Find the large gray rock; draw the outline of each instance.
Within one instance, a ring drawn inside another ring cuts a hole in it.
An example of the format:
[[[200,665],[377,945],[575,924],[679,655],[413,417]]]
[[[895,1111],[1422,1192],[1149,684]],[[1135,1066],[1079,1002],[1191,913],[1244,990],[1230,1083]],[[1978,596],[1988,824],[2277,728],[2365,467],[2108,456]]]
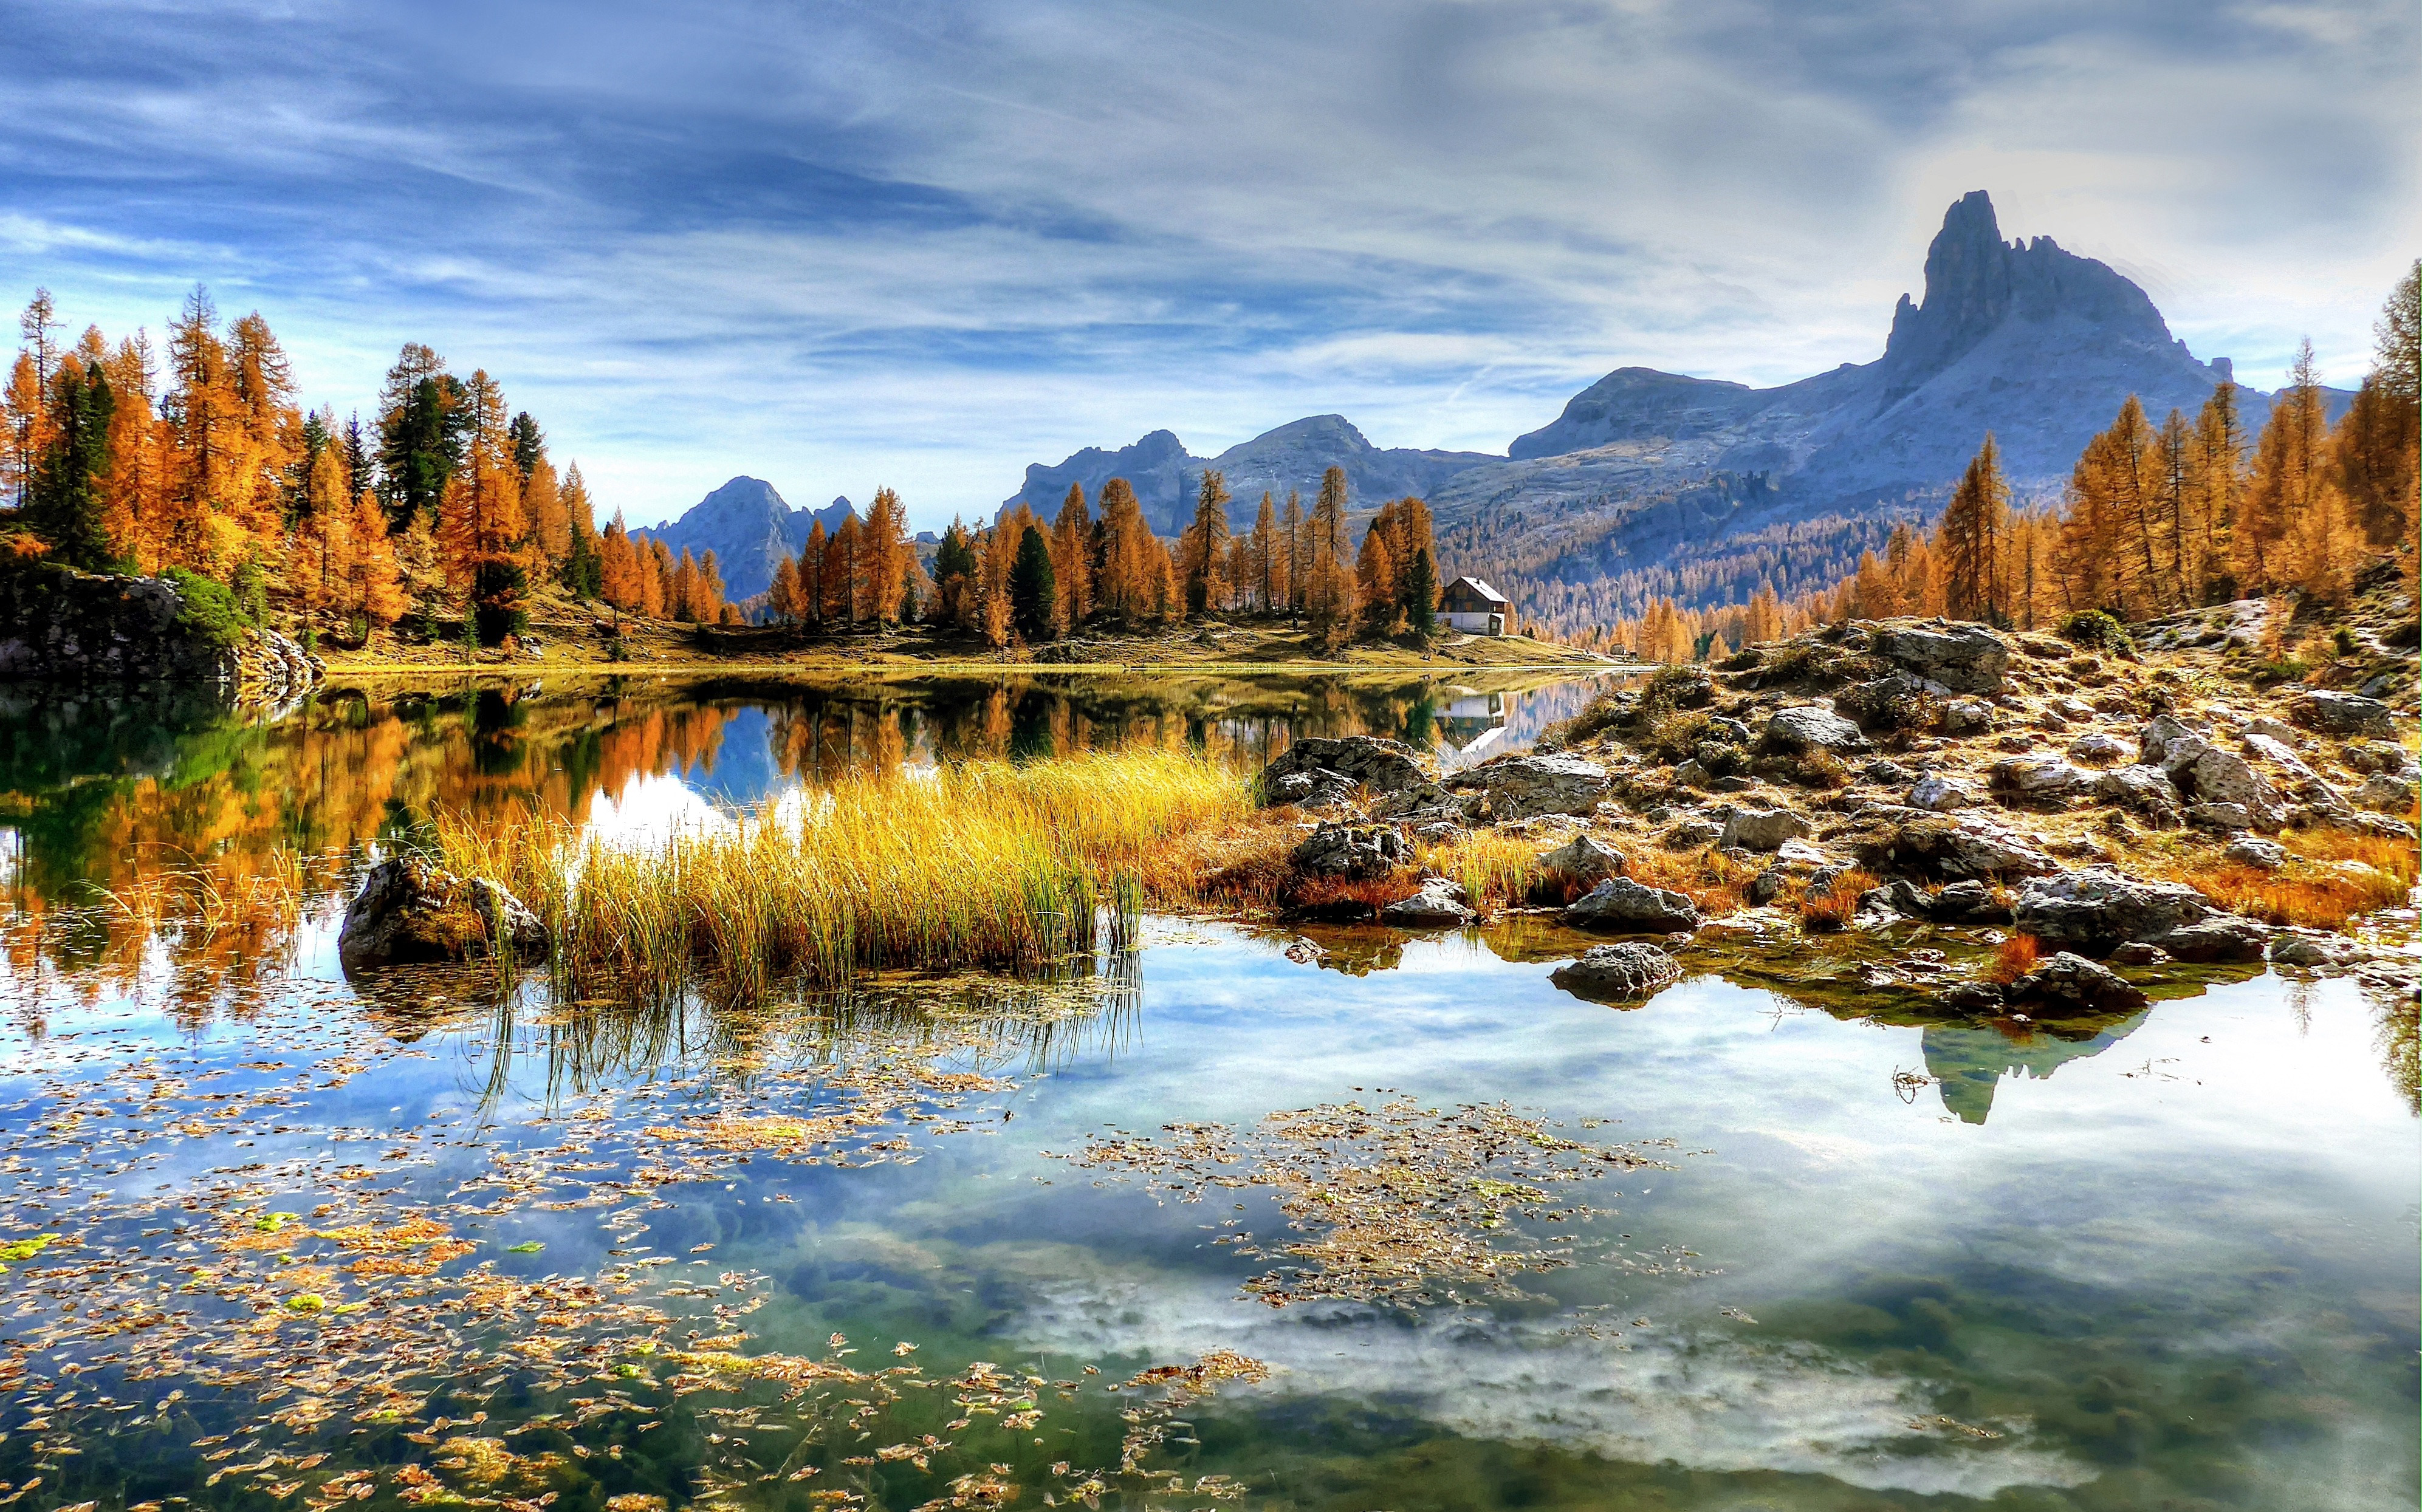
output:
[[[2224,851],[2224,860],[2263,870],[2274,870],[2284,865],[2288,858],[2285,848],[2276,842],[2246,834],[2233,841]]]
[[[2026,973],[2005,990],[2005,1002],[2027,1007],[2034,1017],[2045,1019],[2131,1011],[2147,1004],[2146,995],[2107,968],[2073,953],[2062,950]]]
[[[1380,923],[1400,927],[1455,927],[1471,921],[1475,912],[1466,904],[1464,888],[1447,878],[1432,878],[1424,881],[1414,895],[1389,904],[1379,911]]]
[[[2172,742],[2183,739],[2204,740],[2207,732],[2191,727],[2172,714],[2163,713],[2149,721],[2140,733],[2140,748],[2138,759],[2141,764],[2158,767],[2162,762]]]
[[[2378,772],[2366,779],[2350,796],[2353,803],[2367,809],[2394,814],[2410,813],[2415,807],[2416,785],[2407,777]]]
[[[1575,835],[1564,845],[1542,853],[1537,860],[1541,869],[1570,878],[1585,885],[1593,885],[1602,879],[1622,873],[1628,864],[1627,857],[1585,833]]]
[[[0,681],[24,680],[65,684],[161,683],[198,691],[232,704],[291,704],[323,680],[323,664],[286,636],[268,630],[240,629],[224,638],[204,629],[183,591],[167,579],[86,572],[46,562],[20,563],[0,575]]]
[[[1954,693],[1987,694],[2000,693],[2008,661],[2008,649],[1999,637],[1980,625],[1959,624],[1940,627],[1879,628],[1870,640],[1871,652]]]
[[[1429,785],[1435,775],[1432,767],[1407,743],[1365,735],[1339,739],[1309,738],[1298,740],[1265,769],[1266,790],[1276,791],[1276,785],[1298,774],[1321,782],[1321,774],[1333,772],[1377,794]]]
[[[1830,710],[1809,705],[1778,710],[1769,722],[1759,741],[1764,749],[1796,755],[1815,749],[1838,754],[1869,750],[1869,742],[1855,724]]]
[[[1699,911],[1684,895],[1619,878],[1608,878],[1565,910],[1562,918],[1567,926],[1612,932],[1669,933],[1695,930],[1703,921]]]
[[[1882,901],[1896,912],[1943,925],[2008,925],[2013,912],[2008,903],[1997,900],[1994,891],[1979,881],[1965,880],[1949,883],[1934,894],[1927,892],[1902,878],[1882,890]]]
[[[495,951],[525,959],[544,955],[548,943],[545,928],[534,913],[507,889],[491,879],[461,879],[416,854],[386,860],[372,867],[349,906],[338,937],[339,962],[348,974],[401,964],[455,961]]]
[[[1929,772],[1912,785],[1905,798],[1909,806],[1932,812],[1948,812],[1974,806],[1983,802],[1983,797],[1969,784],[1955,778]]]
[[[2181,736],[2165,740],[2160,766],[2182,797],[2192,804],[2241,805],[2254,828],[2275,831],[2285,819],[2278,795],[2268,780],[2241,757],[2211,745],[2198,737]]]
[[[2004,757],[1993,764],[1988,778],[1994,791],[2025,801],[2045,802],[2064,800],[2087,793],[2093,787],[2096,774],[2057,756],[2027,755]]]
[[[1481,793],[1493,818],[1502,820],[1550,814],[1584,814],[1594,811],[1609,791],[1612,782],[1604,769],[1586,759],[1569,755],[1531,755],[1490,762],[1455,774],[1445,783],[1451,790]]]
[[[2099,800],[2135,812],[2159,828],[2174,828],[2179,823],[2178,789],[2159,766],[2138,764],[2101,772],[2096,775],[2092,791]]]
[[[1952,879],[1992,880],[2055,873],[2061,869],[2058,862],[2024,837],[1981,814],[1964,814],[1949,818],[1928,818],[1902,824],[1893,835],[1882,856],[1875,858],[1885,865]]]
[[[2153,943],[2178,960],[2193,963],[2235,962],[2261,960],[2272,929],[2257,921],[2240,915],[2223,912],[2173,929]]]
[[[2332,735],[2386,736],[2396,732],[2396,716],[2391,707],[2372,697],[2325,691],[2314,691],[2296,697],[2289,705],[2289,717],[2299,726]]]
[[[1409,857],[1409,847],[1392,826],[1361,826],[1325,820],[1291,852],[1290,861],[1303,874],[1365,881],[1386,876]]]
[[[1814,833],[1814,825],[1804,817],[1785,807],[1764,810],[1736,809],[1725,820],[1719,843],[1725,848],[1738,847],[1757,851],[1774,851],[1785,842],[1803,838]]]
[[[2021,932],[2094,956],[2107,955],[2124,943],[2138,942],[2158,945],[2181,960],[2202,961],[2258,959],[2268,933],[2253,922],[2223,912],[2200,892],[2187,884],[2136,879],[2097,867],[2028,882],[2014,903],[2014,927]]]
[[[1680,968],[1668,953],[1653,945],[1632,941],[1593,947],[1577,960],[1551,972],[1549,980],[1559,988],[1595,1002],[1645,997],[1680,977]]]

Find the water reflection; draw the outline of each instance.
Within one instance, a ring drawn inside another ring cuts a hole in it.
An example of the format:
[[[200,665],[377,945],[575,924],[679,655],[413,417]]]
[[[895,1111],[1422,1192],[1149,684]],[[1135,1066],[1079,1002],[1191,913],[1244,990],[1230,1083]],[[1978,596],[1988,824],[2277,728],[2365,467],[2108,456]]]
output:
[[[1323,678],[1051,675],[691,680],[617,678],[557,687],[537,684],[385,692],[339,688],[281,713],[234,713],[174,693],[44,700],[0,694],[0,864],[11,904],[8,957],[16,972],[135,966],[156,946],[195,974],[185,995],[275,971],[291,953],[295,921],[310,902],[347,891],[369,848],[404,836],[440,808],[473,815],[526,812],[633,831],[752,804],[850,772],[975,756],[1036,758],[1083,748],[1143,743],[1196,747],[1250,765],[1279,756],[1298,736],[1375,733],[1414,740],[1451,761],[1524,742],[1580,705],[1601,679],[1528,673],[1443,688],[1436,678],[1390,673]]]
[[[1986,1025],[1937,1024],[1925,1029],[1921,1043],[1927,1074],[1936,1079],[1943,1107],[1966,1124],[1984,1125],[1990,1111],[1997,1083],[2004,1076],[2047,1079],[2063,1064],[2100,1054],[2144,1023],[2149,1010],[2140,1011],[2101,1027],[2066,1026],[2058,1030],[2005,1023]]]

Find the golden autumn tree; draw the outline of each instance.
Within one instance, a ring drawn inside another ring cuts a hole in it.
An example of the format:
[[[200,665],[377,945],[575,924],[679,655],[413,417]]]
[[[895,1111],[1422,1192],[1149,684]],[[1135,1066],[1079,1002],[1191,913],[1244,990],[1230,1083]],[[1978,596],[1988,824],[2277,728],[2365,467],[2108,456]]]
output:
[[[2008,527],[2009,487],[2002,472],[1996,438],[1989,431],[1977,454],[1970,462],[1937,528],[1937,553],[1942,563],[1944,612],[1955,617],[2005,622],[2004,583]]]
[[[1072,482],[1051,528],[1048,544],[1052,563],[1055,590],[1060,600],[1060,625],[1072,631],[1081,626],[1093,611],[1094,587],[1093,565],[1093,523],[1081,482]]]

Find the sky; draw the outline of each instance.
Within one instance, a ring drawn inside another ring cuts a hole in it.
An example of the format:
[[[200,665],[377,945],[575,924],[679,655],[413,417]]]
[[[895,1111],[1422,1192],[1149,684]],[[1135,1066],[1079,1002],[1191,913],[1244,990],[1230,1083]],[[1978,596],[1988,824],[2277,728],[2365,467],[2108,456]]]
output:
[[[1629,364],[1766,385],[1874,356],[1947,205],[1971,188],[1991,192],[2005,237],[2047,235],[2138,280],[2199,357],[2232,356],[2241,380],[2268,389],[2308,335],[2327,381],[2351,386],[2367,366],[2377,308],[2422,246],[2422,8],[2406,0],[2241,5],[2211,0],[1472,0],[1469,3],[771,3],[0,0],[0,302],[49,287],[71,328],[160,329],[197,281],[228,316],[259,308],[288,346],[307,402],[367,412],[401,343],[427,342],[461,372],[484,367],[633,524],[674,515],[734,474],[767,477],[795,505],[900,489],[920,529],[991,511],[1033,463],[1170,428],[1202,456],[1307,413],[1343,413],[1375,443],[1500,452],[1599,375]]]

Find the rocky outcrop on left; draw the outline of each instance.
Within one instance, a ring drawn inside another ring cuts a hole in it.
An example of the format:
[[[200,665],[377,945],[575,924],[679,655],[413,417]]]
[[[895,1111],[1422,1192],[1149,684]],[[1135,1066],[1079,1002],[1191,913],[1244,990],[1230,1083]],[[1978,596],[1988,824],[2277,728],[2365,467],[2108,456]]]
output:
[[[388,859],[372,867],[348,909],[338,937],[339,961],[348,974],[403,964],[458,961],[490,954],[526,960],[543,958],[549,945],[546,930],[535,914],[502,884],[486,878],[462,879],[417,854]]]
[[[283,633],[224,621],[170,579],[88,572],[37,562],[0,569],[0,679],[78,687],[158,682],[211,692],[231,702],[288,703],[320,685],[324,666]]]

